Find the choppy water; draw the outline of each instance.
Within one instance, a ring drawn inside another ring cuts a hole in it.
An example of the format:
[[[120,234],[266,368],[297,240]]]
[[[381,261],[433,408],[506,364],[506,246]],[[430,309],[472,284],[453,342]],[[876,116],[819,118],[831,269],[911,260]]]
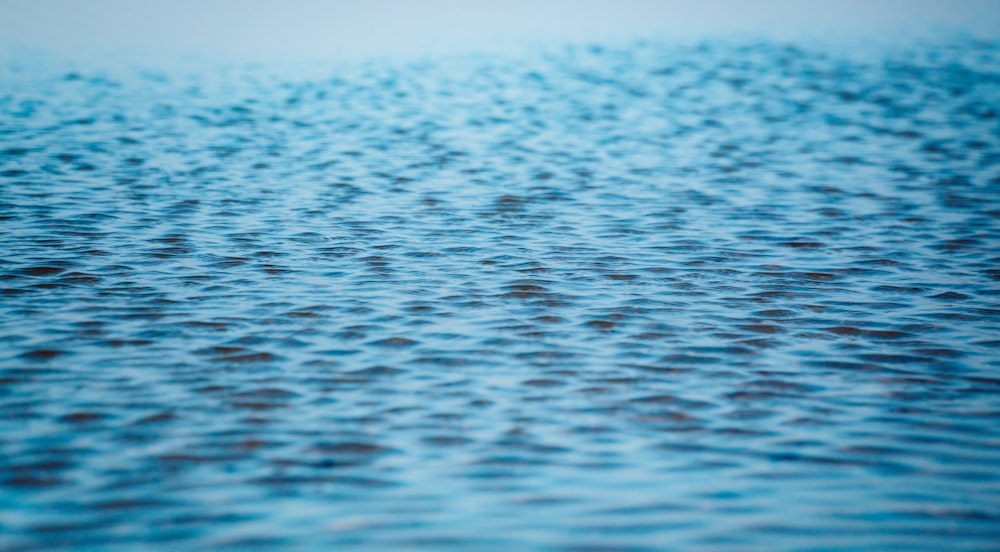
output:
[[[987,549],[1000,545],[1000,45],[955,41],[850,53],[771,43],[578,47],[535,55],[452,58],[411,64],[389,61],[342,66],[317,79],[260,67],[210,73],[49,71],[10,63],[0,79],[0,289],[0,548],[222,547],[496,549],[880,548]]]

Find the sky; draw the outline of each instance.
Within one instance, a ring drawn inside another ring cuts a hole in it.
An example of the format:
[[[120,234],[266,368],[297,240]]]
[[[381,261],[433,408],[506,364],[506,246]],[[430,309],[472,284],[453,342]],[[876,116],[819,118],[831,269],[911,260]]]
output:
[[[10,55],[29,48],[55,54],[106,53],[144,57],[199,56],[245,60],[349,58],[489,50],[527,42],[596,41],[636,37],[694,39],[718,36],[759,35],[788,39],[819,36],[852,35],[880,39],[901,33],[920,34],[935,29],[966,32],[985,39],[1000,39],[1000,0],[438,0],[0,0],[0,54]]]

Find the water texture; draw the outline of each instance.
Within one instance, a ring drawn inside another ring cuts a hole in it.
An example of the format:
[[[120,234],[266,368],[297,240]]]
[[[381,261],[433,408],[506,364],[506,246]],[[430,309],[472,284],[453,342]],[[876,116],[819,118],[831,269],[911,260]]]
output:
[[[835,50],[764,42],[569,47],[537,54],[452,57],[410,63],[388,60],[337,66],[318,78],[262,66],[196,71],[53,71],[11,62],[0,72],[0,549],[267,548],[664,550],[669,549],[996,549],[1000,538],[1000,45],[951,38],[937,43]]]

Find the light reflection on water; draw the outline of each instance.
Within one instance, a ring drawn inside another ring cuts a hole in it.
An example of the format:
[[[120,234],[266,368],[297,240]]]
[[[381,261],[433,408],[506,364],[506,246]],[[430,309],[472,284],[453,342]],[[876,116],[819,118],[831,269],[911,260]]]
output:
[[[608,546],[616,549],[680,547],[986,547],[1000,538],[998,493],[998,176],[998,51],[996,45],[957,40],[857,58],[768,42],[683,47],[643,42],[624,48],[577,47],[524,58],[474,57],[410,65],[379,62],[346,66],[322,78],[298,79],[262,67],[199,75],[13,72],[0,98],[3,243],[0,394],[0,544],[8,548],[148,545],[483,548]]]

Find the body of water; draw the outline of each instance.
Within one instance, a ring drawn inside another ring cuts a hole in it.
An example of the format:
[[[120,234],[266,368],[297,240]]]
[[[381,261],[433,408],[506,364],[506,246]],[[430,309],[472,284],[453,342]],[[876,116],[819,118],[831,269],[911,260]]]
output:
[[[421,62],[357,62],[307,76],[261,66],[192,71],[106,71],[11,63],[2,69],[0,97],[0,547],[8,550],[173,548],[564,549],[991,549],[1000,542],[1000,46],[951,37],[935,42],[841,50],[764,41],[582,45],[523,55],[440,56]]]

